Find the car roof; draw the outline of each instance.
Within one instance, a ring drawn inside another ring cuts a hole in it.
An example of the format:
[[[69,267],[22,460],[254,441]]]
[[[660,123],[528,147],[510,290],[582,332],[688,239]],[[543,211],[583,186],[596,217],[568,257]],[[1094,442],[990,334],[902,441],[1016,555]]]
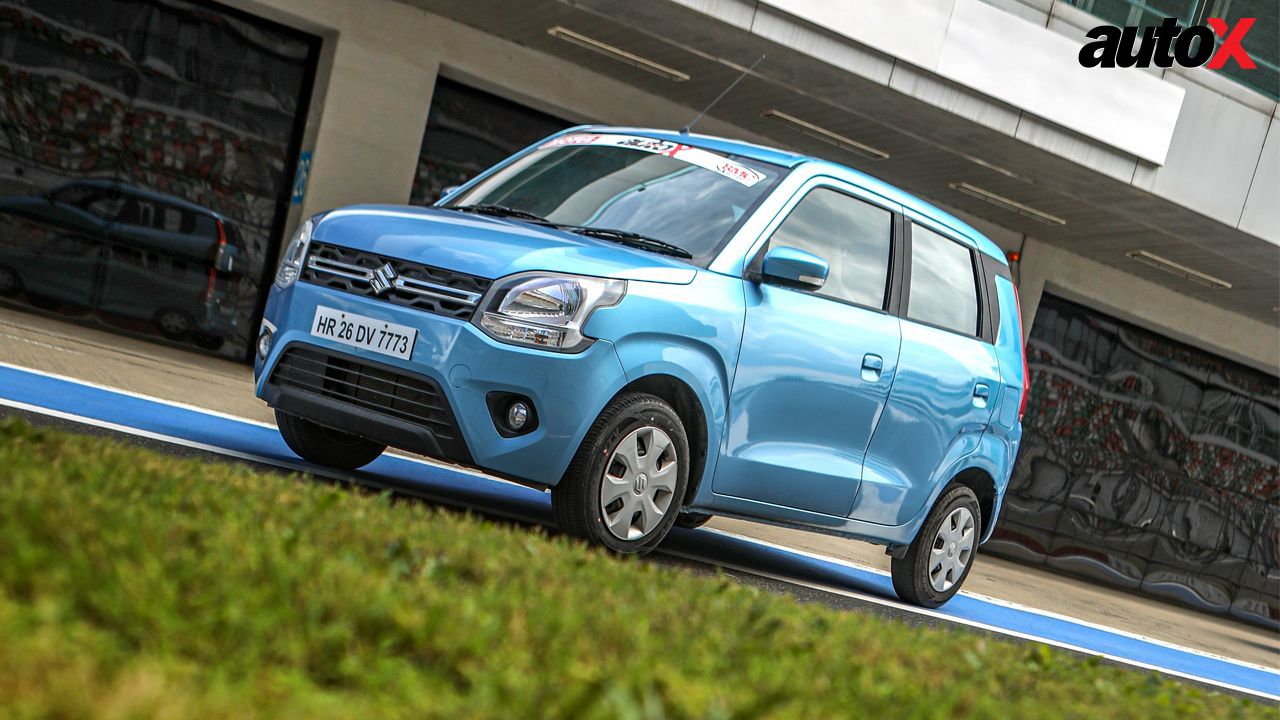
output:
[[[996,244],[975,228],[946,211],[882,180],[844,165],[823,159],[782,150],[744,141],[694,133],[685,134],[668,130],[634,127],[600,126],[581,126],[568,129],[564,133],[587,131],[637,135],[689,145],[725,154],[735,155],[788,168],[795,168],[802,165],[815,166],[817,171],[845,180],[885,198],[948,229],[970,241],[981,251],[1007,265],[1005,254]]]
[[[790,168],[814,159],[804,155],[743,141],[695,133],[685,134],[673,131],[649,128],[605,126],[582,126],[568,129],[566,132],[586,131],[636,135],[681,143],[727,154],[736,155],[772,164]]]
[[[54,190],[77,186],[112,190],[159,202],[163,202],[180,208],[226,220],[225,216],[218,212],[175,196],[144,189],[117,180],[95,179],[83,179],[67,182]]]

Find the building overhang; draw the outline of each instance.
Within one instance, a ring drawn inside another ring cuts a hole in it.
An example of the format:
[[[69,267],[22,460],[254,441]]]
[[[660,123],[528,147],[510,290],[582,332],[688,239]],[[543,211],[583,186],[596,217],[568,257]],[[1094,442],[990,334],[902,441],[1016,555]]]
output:
[[[921,11],[915,34],[904,31],[872,47],[857,38],[894,20],[868,16],[864,3],[818,3],[811,0],[662,0],[641,3],[618,0],[527,0],[516,15],[505,0],[401,0],[407,3],[571,62],[690,108],[691,118],[762,54],[768,56],[710,114],[744,131],[743,138],[838,161],[877,176],[937,204],[1060,247],[1212,304],[1272,325],[1280,324],[1280,227],[1266,238],[1238,229],[1238,216],[1229,223],[1146,190],[1140,179],[1165,160],[1183,99],[1181,87],[1137,69],[1098,81],[1099,74],[1078,76],[1074,54],[1067,61],[1047,60],[1079,46],[1072,39],[973,0],[955,0],[944,23],[926,13],[938,3],[893,3],[893,13]],[[659,73],[548,33],[557,26],[680,74]],[[992,52],[1042,45],[1033,63],[1015,70],[991,68]],[[1026,25],[1004,30],[1012,46],[980,47],[977,31],[992,22]],[[1229,284],[1197,282],[1141,259],[1152,255]],[[820,27],[804,16],[838,4],[851,20]],[[942,33],[937,51],[922,50],[926,33]],[[624,108],[616,117],[596,118],[607,123],[628,123]],[[1081,83],[1099,86],[1088,93]]]

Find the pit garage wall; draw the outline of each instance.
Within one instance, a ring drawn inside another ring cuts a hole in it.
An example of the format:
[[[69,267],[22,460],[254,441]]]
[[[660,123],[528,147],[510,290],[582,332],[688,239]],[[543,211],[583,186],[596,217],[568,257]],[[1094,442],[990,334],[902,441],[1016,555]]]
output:
[[[992,553],[1173,600],[1268,627],[1280,627],[1280,381],[1277,377],[1280,333],[1274,327],[1217,308],[1059,248],[971,219],[1005,248],[1023,251],[1017,270],[1033,385],[1024,439],[995,538],[983,548]]]
[[[289,201],[289,185],[319,47],[318,38],[224,9],[176,0],[99,0],[81,4],[44,0],[8,0],[0,4],[0,301],[72,320],[245,358]]]
[[[230,5],[321,36],[325,40],[303,147],[315,151],[305,201],[293,209],[290,224],[314,212],[353,202],[404,202],[409,198],[436,77],[441,74],[570,120],[675,127],[689,119],[690,110],[578,67],[391,0],[229,0]],[[1274,379],[1278,351],[1275,328],[1222,310],[1067,251],[1012,234],[988,223],[976,223],[1007,250],[1022,248],[1024,260],[1020,269],[1025,332],[1032,332],[1044,291],[1079,300],[1168,336],[1268,371]],[[1233,559],[1229,582],[1221,591],[1205,591],[1197,573],[1220,562],[1237,549],[1220,547],[1206,555],[1171,531],[1178,548],[1160,556],[1166,565],[1179,568],[1181,584],[1173,583],[1175,595],[1187,596],[1176,587],[1195,588],[1198,596],[1213,598],[1200,606],[1223,611],[1236,607],[1239,614],[1257,621],[1274,622],[1277,572],[1274,463],[1270,481],[1261,482],[1265,521],[1257,530],[1268,533]],[[1034,529],[1049,546],[1064,514],[1107,541],[1111,519],[1075,509],[1069,487],[1056,489],[1057,517]],[[704,118],[700,130],[767,143],[771,141],[712,118]],[[1085,437],[1085,453],[1111,453],[1104,437]],[[1159,494],[1162,502],[1173,502],[1174,493],[1160,495],[1158,487],[1129,482],[1126,489]],[[1272,602],[1241,602],[1241,588],[1272,598]],[[1045,562],[1047,554],[1005,547],[1033,562]],[[1145,576],[1134,571],[1119,581],[1139,589]],[[1213,458],[1209,473],[1233,465],[1231,458]],[[1233,519],[1239,517],[1232,502],[1213,506]],[[1246,565],[1258,582],[1242,582]],[[1028,485],[1020,478],[1017,491],[1026,495]],[[1246,494],[1259,486],[1245,483]],[[1213,532],[1196,530],[1199,539]]]
[[[359,202],[405,203],[409,200],[437,74],[445,76],[575,122],[678,127],[691,120],[694,111],[573,64],[500,39],[474,29],[393,0],[221,0],[228,5],[321,36],[325,39],[303,148],[315,151],[305,198],[290,217],[291,229],[304,217],[329,208]],[[708,116],[699,122],[698,131],[762,142],[769,140]]]
[[[1280,487],[1276,460],[1280,437],[1280,387],[1273,376],[1180,343],[1051,294],[1043,295],[1027,346],[1033,394],[1024,423],[1024,439],[990,551],[1146,593],[1171,598],[1211,612],[1229,614],[1264,625],[1280,628]]]

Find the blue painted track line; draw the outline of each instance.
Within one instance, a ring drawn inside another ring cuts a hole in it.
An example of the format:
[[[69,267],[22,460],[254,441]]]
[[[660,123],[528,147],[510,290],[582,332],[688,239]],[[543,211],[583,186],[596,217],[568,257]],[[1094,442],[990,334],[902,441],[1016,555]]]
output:
[[[0,398],[17,404],[162,436],[278,464],[332,474],[301,461],[289,450],[273,427],[0,364]],[[1154,641],[1066,618],[961,593],[940,609],[922,614],[1073,649],[1273,699],[1280,699],[1280,672]],[[889,578],[882,573],[720,532],[675,530],[663,546],[664,551],[706,562],[820,589],[828,589],[912,612],[923,612],[897,602]],[[356,480],[392,487],[541,522],[550,522],[549,500],[545,493],[461,470],[386,455],[354,475]]]

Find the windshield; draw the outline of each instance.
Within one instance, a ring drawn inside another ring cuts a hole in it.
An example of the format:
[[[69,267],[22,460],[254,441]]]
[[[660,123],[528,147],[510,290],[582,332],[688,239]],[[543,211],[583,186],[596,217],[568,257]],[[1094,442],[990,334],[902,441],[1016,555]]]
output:
[[[689,252],[694,263],[705,266],[716,255],[738,225],[786,172],[784,168],[736,156],[726,156],[672,142],[626,135],[576,134],[556,138],[497,172],[449,203],[444,207],[495,206],[530,214],[559,225],[619,230],[658,240]]]

